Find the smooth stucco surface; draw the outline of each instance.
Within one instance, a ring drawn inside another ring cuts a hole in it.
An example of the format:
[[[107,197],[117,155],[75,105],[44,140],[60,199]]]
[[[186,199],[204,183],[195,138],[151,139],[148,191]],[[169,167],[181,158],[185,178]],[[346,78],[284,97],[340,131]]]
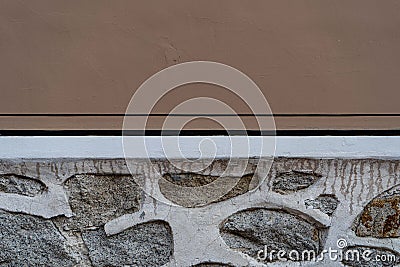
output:
[[[400,71],[399,4],[396,0],[380,1],[371,0],[327,1],[300,0],[295,2],[278,0],[245,2],[239,1],[111,1],[68,1],[64,0],[10,1],[0,2],[0,86],[2,94],[0,101],[0,113],[124,113],[130,98],[141,83],[153,74],[173,64],[196,60],[215,61],[230,65],[244,72],[258,84],[268,100],[274,113],[398,113]],[[85,117],[81,118],[24,118],[1,117],[0,126],[7,129],[121,129],[122,118]],[[395,118],[306,118],[278,118],[277,123],[279,129],[392,128],[399,128],[399,120]],[[237,107],[239,113],[248,111],[239,99],[215,87],[202,85],[183,86],[157,106],[157,112],[167,112],[182,100],[202,94],[227,100],[231,106]]]

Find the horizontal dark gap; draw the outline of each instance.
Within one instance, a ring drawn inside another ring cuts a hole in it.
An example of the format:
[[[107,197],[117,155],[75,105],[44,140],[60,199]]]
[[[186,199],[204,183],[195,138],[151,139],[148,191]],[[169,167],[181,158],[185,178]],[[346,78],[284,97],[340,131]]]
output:
[[[162,113],[144,114],[127,114],[105,113],[64,113],[51,114],[43,113],[31,113],[27,114],[23,113],[6,114],[2,113],[0,117],[92,117],[96,116],[103,117],[121,117],[125,116],[136,117],[159,117],[170,116],[177,117],[200,116],[230,117],[234,116],[249,117],[316,117],[400,117],[400,113],[353,113],[355,114],[347,113],[328,114],[308,113],[301,113],[291,114],[287,113],[279,114],[281,113],[273,114],[253,114],[249,113],[229,114],[166,114]]]
[[[241,130],[235,131],[230,131],[230,135],[241,136],[269,136],[273,135],[280,136],[400,136],[400,129],[398,130],[287,130],[265,131],[249,130],[245,132]],[[120,130],[0,130],[0,136],[122,136],[122,131]],[[179,136],[228,136],[227,131],[223,130],[181,130]],[[124,135],[139,136],[159,136],[163,135],[176,136],[178,132],[174,131],[146,130],[145,132],[138,130],[134,130],[130,131],[124,131]]]

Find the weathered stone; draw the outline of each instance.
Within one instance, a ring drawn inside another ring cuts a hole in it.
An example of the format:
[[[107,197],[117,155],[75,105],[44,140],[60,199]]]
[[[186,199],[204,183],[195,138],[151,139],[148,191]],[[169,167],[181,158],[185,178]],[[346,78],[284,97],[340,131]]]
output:
[[[4,174],[0,176],[0,192],[18,194],[32,197],[41,193],[46,189],[46,186],[41,182],[25,176],[10,174]]]
[[[163,178],[170,182],[180,186],[189,187],[197,187],[209,184],[215,180],[219,178],[217,177],[219,176],[205,175],[194,173],[189,173],[178,173],[174,174],[170,173],[163,174]]]
[[[58,230],[51,221],[29,215],[11,213],[0,211],[0,266],[73,266],[77,263],[65,241],[64,237],[60,234]]]
[[[209,262],[211,263],[202,263],[191,266],[194,267],[233,267],[233,265],[223,264],[219,263],[215,263]]]
[[[171,230],[168,224],[160,221],[155,222],[138,225],[116,235],[107,237],[103,229],[99,229],[94,231],[85,231],[82,235],[84,241],[89,251],[89,256],[94,267],[129,266],[161,266],[168,263],[173,252],[173,239]]]
[[[219,176],[205,175],[194,173],[181,173],[175,174],[167,173],[163,175],[164,179],[176,185],[183,187],[198,187],[206,185],[211,183],[220,177]],[[255,188],[251,187],[253,177],[254,179],[254,175],[253,173],[246,175],[240,177],[225,177],[221,179],[235,179],[235,186],[228,192],[221,192],[221,197],[216,200],[211,202],[218,202],[226,200],[245,193]],[[193,200],[197,197],[192,194],[187,196],[187,198],[183,198],[177,195],[175,191],[169,191],[166,183],[161,181],[159,184],[160,186],[160,190],[166,198],[176,204],[180,205],[184,207],[193,208],[193,207],[202,206],[202,196],[199,196],[199,201],[197,202]],[[199,190],[199,194],[203,193]]]
[[[299,190],[307,188],[313,184],[322,177],[320,174],[315,173],[311,171],[300,171],[292,170],[294,171],[280,173],[276,176],[272,186],[273,191],[277,192],[281,194],[287,194],[292,193]]]
[[[127,213],[132,213],[138,210],[140,197],[140,189],[131,176],[125,175],[77,175],[65,181],[65,189],[67,193],[69,202],[74,215],[72,218],[59,218],[63,223],[65,229],[80,229],[98,227],[104,224],[108,221],[112,219]]]
[[[347,266],[358,267],[390,267],[398,265],[400,262],[400,254],[392,250],[385,248],[372,247],[362,246],[348,246],[343,251],[342,263]]]
[[[216,201],[217,202],[223,201],[246,193],[251,190],[253,190],[255,186],[253,186],[258,184],[259,183],[254,183],[252,180],[256,179],[253,174],[243,175],[238,181],[237,184],[233,187],[231,191],[230,191],[226,194]]]
[[[330,216],[332,215],[337,208],[339,201],[334,195],[324,194],[323,194],[319,196],[314,200],[310,200],[310,199],[305,200],[305,204],[306,206],[310,206],[314,209],[318,209],[322,212]]]
[[[291,250],[304,251],[311,251],[317,256],[322,249],[324,245],[327,233],[327,229],[314,223],[282,210],[272,210],[259,208],[240,212],[228,217],[221,227],[221,236],[229,247],[247,254],[256,259],[260,250],[264,250],[266,245],[267,251],[274,250],[284,250],[288,254]],[[277,261],[276,255],[273,255],[272,261]],[[264,261],[270,261],[269,255]]]
[[[142,209],[128,216],[118,217],[137,210],[126,209],[119,199],[125,202],[133,199],[125,188],[131,186],[130,182],[121,188],[113,189],[116,182],[107,180],[128,176],[129,172],[123,160],[108,159],[102,160],[83,159],[79,160],[65,159],[33,160],[0,160],[1,173],[16,174],[19,178],[30,177],[41,177],[48,187],[41,191],[29,191],[30,196],[37,194],[35,199],[23,195],[24,189],[18,189],[21,194],[0,194],[2,209],[18,212],[38,214],[38,210],[52,209],[66,203],[62,188],[65,179],[70,178],[65,185],[66,193],[76,215],[80,213],[79,217],[69,219],[49,216],[52,220],[41,220],[49,223],[52,228],[48,228],[48,224],[37,224],[42,228],[58,231],[63,237],[50,238],[59,245],[41,245],[44,249],[34,253],[57,259],[49,259],[20,253],[17,248],[5,249],[5,242],[1,239],[1,255],[6,256],[0,266],[92,266],[122,266],[130,261],[123,262],[131,247],[151,246],[160,239],[155,232],[154,239],[144,238],[137,242],[131,240],[124,242],[107,240],[130,231],[137,225],[162,219],[168,222],[175,236],[174,244],[169,243],[168,248],[176,252],[171,258],[171,266],[188,266],[202,262],[196,266],[253,266],[253,262],[242,257],[234,248],[249,254],[253,251],[252,257],[266,245],[269,251],[280,245],[301,251],[308,243],[314,252],[318,245],[323,246],[326,229],[320,225],[330,226],[327,242],[334,248],[338,237],[348,237],[351,243],[358,241],[350,236],[348,224],[353,222],[360,213],[361,204],[367,206],[365,199],[372,200],[376,191],[383,192],[400,183],[400,160],[389,161],[383,160],[301,159],[277,158],[274,163],[266,184],[262,185],[259,190],[205,207],[187,210],[180,207],[165,205],[149,197],[147,201],[142,203]],[[309,188],[292,195],[271,194],[270,186],[273,182],[274,174],[292,170],[313,170],[324,175]],[[169,178],[183,184],[182,180],[193,178],[198,180],[193,186],[198,186],[205,177],[215,178],[225,170],[222,162],[214,164],[204,171],[194,168],[191,162],[181,161],[186,168],[181,170],[174,169],[165,160],[160,160],[160,173],[181,176]],[[253,212],[262,209],[273,215],[250,219],[248,215],[243,222],[250,226],[237,227],[223,232],[216,232],[232,215],[236,216],[244,210]],[[376,249],[389,248],[391,253],[400,252],[399,238],[366,238],[362,244]],[[330,213],[334,209],[317,196],[322,192],[337,195],[341,208],[336,209],[334,221],[321,211]],[[382,212],[382,221],[395,214],[392,207],[393,194],[390,199],[382,197],[381,201],[392,203],[381,209],[376,205],[367,212],[372,213]],[[155,261],[159,258],[154,251],[144,256],[140,256],[143,262],[135,262],[126,266],[159,265]],[[143,175],[150,169],[147,163],[133,159],[132,175]],[[110,237],[102,236],[101,242],[94,238],[90,247],[88,234],[104,234],[102,225],[107,221],[107,233],[115,235]],[[19,238],[29,236],[24,230],[14,228],[5,232],[17,233],[16,247],[20,243]],[[345,262],[350,266],[386,266],[362,262],[354,262]],[[46,232],[38,230],[31,234],[36,238],[46,241]],[[309,263],[318,266],[340,265],[339,261],[333,262],[325,261],[321,263]],[[313,236],[311,228],[316,228],[315,235],[320,237],[320,242],[303,238]],[[308,265],[308,263],[282,262],[282,266]],[[246,174],[264,172],[263,169],[255,169],[248,167]],[[371,216],[379,229],[381,219]],[[23,246],[32,250],[32,245],[22,240]],[[67,259],[57,260],[61,257],[58,253],[66,253]],[[304,211],[304,201],[310,205],[309,209]],[[190,177],[191,173],[202,173],[197,177]],[[87,181],[72,181],[78,177]],[[266,207],[281,207],[272,211]],[[0,236],[5,227],[0,224]],[[234,249],[226,249],[226,242]],[[263,228],[269,234],[260,233]],[[65,214],[56,212],[42,214]],[[113,257],[122,261],[115,263]],[[77,220],[75,226],[70,220]],[[321,212],[310,209],[320,208]],[[85,233],[85,243],[81,232]],[[45,202],[49,205],[36,205]],[[241,175],[234,172],[233,177]],[[89,246],[92,250],[89,258]],[[237,177],[244,179],[251,176]],[[9,188],[3,191],[12,192]],[[106,208],[102,209],[103,201]],[[52,221],[57,227],[52,227]],[[219,235],[225,238],[225,243]],[[37,247],[35,240],[33,247]],[[169,261],[166,256],[164,262]],[[81,173],[75,177],[70,176]],[[9,213],[15,215],[21,213]]]
[[[357,236],[364,237],[389,238],[400,237],[400,185],[397,185],[379,195],[370,202],[367,205],[359,216],[358,216],[353,225],[353,229]]]

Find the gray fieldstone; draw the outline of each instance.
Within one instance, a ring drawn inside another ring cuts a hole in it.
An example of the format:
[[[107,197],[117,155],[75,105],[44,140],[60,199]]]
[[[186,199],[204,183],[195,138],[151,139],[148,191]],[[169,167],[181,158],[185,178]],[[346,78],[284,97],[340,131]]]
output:
[[[397,185],[377,196],[369,203],[367,205],[359,216],[358,216],[353,225],[353,229],[357,236],[364,237],[387,238],[393,238],[400,237],[400,185]]]
[[[70,178],[65,182],[65,189],[67,193],[69,203],[73,212],[74,216],[69,218],[63,217],[59,218],[65,230],[81,229],[99,227],[103,225],[108,221],[127,213],[132,213],[138,210],[141,192],[139,187],[135,182],[132,176],[126,175],[95,175],[77,175]]]
[[[309,187],[322,177],[322,175],[315,173],[311,171],[303,171],[291,170],[293,171],[279,173],[275,178],[272,185],[272,191],[282,194],[287,194],[295,192]]]
[[[198,187],[209,184],[219,178],[219,176],[205,175],[194,173],[179,173],[175,174],[167,173],[163,175],[164,179],[169,182],[180,186],[184,188],[185,187]],[[253,189],[251,184],[253,179],[254,174],[252,172],[251,174],[245,175],[241,177],[224,177],[221,179],[235,179],[236,184],[228,193],[221,192],[221,197],[214,202],[220,202],[232,198],[236,196],[241,195]],[[166,183],[160,180],[159,187],[160,185],[160,190],[166,198],[176,204],[180,205],[184,207],[191,208],[203,205],[202,200],[202,196],[199,196],[199,202],[193,202],[193,199],[197,197],[193,195],[188,195],[184,198],[177,196],[174,191],[169,191]],[[190,199],[190,202],[185,200]],[[201,194],[201,191],[198,192]]]
[[[336,196],[328,194],[323,194],[319,196],[314,200],[310,200],[310,199],[305,200],[305,204],[306,206],[310,206],[314,209],[317,209],[326,214],[330,216],[333,215],[334,211],[336,210],[339,203],[340,203]]]
[[[29,215],[11,213],[0,210],[0,266],[73,266],[77,263],[64,238],[50,220],[46,220],[41,218]]]
[[[266,245],[267,251],[276,250],[285,250],[288,254],[291,250],[304,251],[313,251],[317,256],[323,248],[327,234],[327,228],[316,226],[316,224],[282,210],[271,210],[262,208],[258,208],[239,212],[227,218],[221,227],[220,231],[222,237],[228,246],[233,249],[238,250],[256,259],[260,250],[264,250]],[[276,254],[271,261],[276,261]],[[269,257],[264,261],[270,261]]]
[[[264,184],[252,192],[255,178],[267,173],[267,168],[254,160],[243,172],[230,170],[224,179],[235,179],[238,183],[230,192],[221,194],[211,205],[185,205],[191,209],[163,204],[143,193],[137,185],[134,178],[152,174],[153,166],[146,161],[132,159],[133,163],[129,171],[124,159],[78,159],[0,160],[0,205],[0,266],[161,266],[204,267],[261,266],[257,261],[257,255],[265,250],[310,251],[317,256],[324,248],[335,247],[338,237],[343,237],[359,251],[373,250],[373,255],[398,256],[400,249],[399,234],[400,160],[301,159],[276,158]],[[156,166],[165,179],[159,179],[161,192],[171,200],[180,201],[172,191],[165,190],[161,181],[168,181],[193,190],[193,195],[182,195],[190,200],[199,197],[196,193],[197,187],[211,183],[224,172],[227,160],[217,160],[204,170],[198,169],[204,164],[182,161],[175,165],[159,159]],[[399,266],[398,260],[382,262],[355,260],[314,262],[280,262],[275,253],[272,260],[277,266],[335,266],[344,264],[348,266]],[[258,261],[268,263],[268,258]],[[220,180],[223,184],[230,180]],[[235,166],[242,167],[240,162]]]
[[[141,266],[147,266],[152,267],[157,266],[161,266],[169,262],[173,252],[173,239],[171,229],[167,223],[159,221],[155,221],[150,223],[141,224],[126,230],[119,234],[107,237],[103,229],[99,229],[94,231],[85,231],[82,235],[84,241],[89,251],[89,256],[93,266],[98,267]]]
[[[209,262],[211,263],[202,263],[191,266],[194,267],[233,267],[233,265],[223,264],[219,263],[215,263]]]
[[[343,250],[343,257],[342,262],[345,266],[360,267],[390,267],[398,265],[400,262],[400,254],[392,250],[385,248],[374,247],[360,246],[349,246]]]
[[[21,175],[9,174],[2,174],[0,177],[0,192],[17,194],[32,197],[42,193],[47,187],[41,182]]]

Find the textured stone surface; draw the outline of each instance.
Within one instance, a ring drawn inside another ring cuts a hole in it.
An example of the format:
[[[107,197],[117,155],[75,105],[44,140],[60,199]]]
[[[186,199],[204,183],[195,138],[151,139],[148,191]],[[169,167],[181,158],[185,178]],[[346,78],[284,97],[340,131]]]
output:
[[[400,262],[400,254],[392,250],[385,248],[372,247],[362,246],[349,246],[342,251],[344,256],[342,262],[345,266],[360,267],[390,267],[398,265]]]
[[[221,228],[221,235],[229,247],[247,254],[256,259],[258,251],[263,250],[265,245],[270,250],[285,250],[287,253],[292,250],[304,251],[305,250],[311,250],[318,254],[322,249],[324,245],[327,233],[327,229],[318,227],[314,224],[294,215],[281,210],[260,209],[256,209],[239,212],[229,217],[223,224]],[[273,260],[277,260],[274,256]]]
[[[137,211],[139,205],[140,195],[140,190],[132,177],[128,175],[77,175],[65,181],[65,187],[68,197],[69,203],[73,212],[74,216],[70,218],[62,218],[65,229],[80,229],[98,227],[104,224],[108,221],[112,219],[127,213],[131,213]]]
[[[206,175],[205,175],[187,172],[189,173],[177,173],[175,174],[171,173],[167,173],[163,175],[163,178],[173,183],[181,186],[190,187],[196,187],[208,184],[212,182],[218,178],[218,176]]]
[[[74,258],[72,253],[68,247],[65,240],[51,221],[29,215],[11,213],[0,211],[0,266],[73,266],[77,263]]]
[[[294,170],[287,172],[279,173],[276,177],[273,183],[272,187],[273,191],[283,194],[293,193],[294,192],[308,187],[315,183],[316,181],[322,177],[320,174],[315,173],[311,171],[298,171]]]
[[[39,194],[43,192],[46,188],[44,184],[36,180],[26,177],[19,175],[10,174],[4,175],[0,175],[0,192],[18,194],[32,197]]]
[[[17,216],[18,226],[9,227],[13,224],[11,218],[0,227],[0,234],[4,237],[10,232],[10,238],[0,240],[3,266],[122,266],[131,259],[132,254],[141,261],[126,266],[156,266],[167,262],[168,267],[185,266],[263,266],[251,258],[243,256],[242,251],[253,256],[266,245],[286,248],[320,250],[323,244],[336,250],[338,238],[345,238],[348,244],[373,247],[378,251],[388,249],[394,254],[400,251],[396,207],[400,177],[400,160],[301,159],[279,158],[274,161],[270,172],[261,186],[256,190],[246,193],[252,172],[257,177],[266,168],[258,161],[246,169],[244,177],[238,172],[230,175],[244,179],[238,195],[231,192],[209,205],[187,209],[177,206],[169,206],[150,198],[139,190],[130,175],[130,170],[134,178],[144,177],[151,168],[145,161],[133,160],[129,170],[124,159],[88,159],[0,160],[0,172],[7,189],[0,193],[0,209],[11,211],[7,216]],[[187,182],[188,188],[192,177],[196,186],[209,176],[213,179],[223,173],[227,162],[219,159],[203,171],[198,171],[202,164],[181,162],[185,170],[172,167],[170,163],[157,160],[161,174],[169,174],[176,183]],[[326,260],[322,262],[275,263],[279,266],[343,266],[339,261]],[[41,181],[45,189],[41,191],[21,183],[17,186],[8,180],[11,174],[26,183]],[[170,227],[168,238],[164,226],[160,226],[150,234],[146,232],[153,223],[160,220],[167,222]],[[332,217],[328,216],[335,209],[335,201],[329,197],[334,195],[340,202]],[[386,266],[361,263],[347,262],[353,266]],[[280,194],[271,193],[273,183],[282,190]],[[353,229],[364,231],[364,236],[354,234]],[[21,218],[32,218],[29,223],[21,223]],[[389,230],[386,238],[380,238],[385,230]],[[174,240],[165,245],[163,240],[173,238]],[[140,229],[139,234],[128,234],[136,229]],[[72,214],[71,207],[76,217],[64,218]],[[232,224],[220,230],[230,220]],[[165,252],[173,249],[173,256]],[[366,215],[362,222],[360,214]]]
[[[199,263],[201,264],[192,265],[192,267],[233,267],[233,265],[224,264],[218,263]]]
[[[163,222],[157,221],[136,226],[116,235],[107,237],[103,229],[83,232],[83,239],[89,251],[89,255],[93,266],[99,267],[124,266],[161,266],[168,263],[173,252],[173,237],[169,226]]]
[[[315,199],[313,200],[309,199],[305,200],[305,204],[306,206],[310,206],[315,209],[322,210],[320,211],[330,216],[332,215],[337,208],[339,201],[334,195],[328,194],[322,194],[324,195],[320,195]]]
[[[353,228],[357,236],[366,237],[389,238],[400,237],[400,184],[379,195],[370,202],[367,205],[354,223]]]
[[[163,175],[163,178],[172,183],[184,187],[197,187],[209,184],[214,181],[218,178],[218,176],[195,174],[197,173],[183,173],[175,174],[167,173]],[[221,197],[213,202],[220,202],[245,193],[252,189],[253,189],[251,185],[254,174],[253,173],[246,175],[240,177],[224,177],[223,179],[235,179],[235,186],[227,193],[221,192]],[[172,191],[167,190],[165,184],[161,182],[160,185],[160,190],[164,195],[168,199],[173,202],[184,207],[196,207],[197,205],[193,204],[192,200],[195,198],[194,194],[187,197],[192,201],[185,201],[186,198],[180,198]],[[199,199],[199,206],[201,206],[201,196]]]

